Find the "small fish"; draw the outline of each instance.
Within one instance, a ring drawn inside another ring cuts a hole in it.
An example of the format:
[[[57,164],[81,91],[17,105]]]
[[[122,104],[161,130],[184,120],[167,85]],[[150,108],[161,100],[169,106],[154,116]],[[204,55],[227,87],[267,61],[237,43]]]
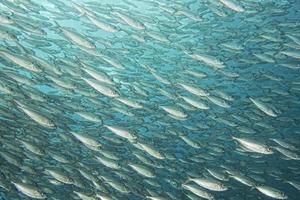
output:
[[[185,189],[190,191],[196,195],[202,198],[210,200],[214,200],[215,199],[213,195],[199,187],[198,187],[191,185],[184,184],[181,186]]]
[[[127,24],[131,27],[136,29],[141,30],[145,29],[145,26],[141,23],[136,20],[135,20],[132,18],[122,13],[118,12],[114,12],[113,14],[117,15],[119,17]]]
[[[287,196],[281,191],[277,189],[267,186],[256,186],[256,189],[259,190],[259,191],[267,196],[271,197],[275,199],[288,199],[288,196]]]
[[[206,97],[210,95],[209,92],[199,87],[197,87],[195,86],[182,83],[180,83],[178,84],[184,88],[184,89],[193,94],[201,97]]]
[[[88,135],[76,133],[75,132],[71,132],[72,135],[77,139],[84,144],[89,147],[95,148],[98,149],[96,148],[101,147],[101,144],[93,138],[89,137]]]
[[[59,30],[64,34],[66,38],[74,44],[79,46],[84,47],[88,49],[95,49],[96,47],[95,45],[83,36],[80,34],[67,29],[62,27],[56,23],[56,26],[57,24]]]
[[[165,156],[163,154],[156,150],[154,148],[147,144],[139,143],[137,144],[146,152],[150,155],[158,159],[165,159]]]
[[[138,173],[148,178],[154,178],[155,176],[154,171],[150,168],[144,165],[137,164],[131,163],[127,164],[134,170]]]
[[[98,20],[98,19],[95,18],[90,16],[87,16],[93,24],[97,26],[99,28],[105,31],[109,32],[114,33],[118,32],[118,29],[112,25],[109,24]]]
[[[300,156],[296,153],[287,149],[280,147],[273,147],[274,149],[281,153],[285,156],[291,159],[296,160],[300,160]]]
[[[226,191],[228,189],[227,186],[226,186],[220,182],[212,179],[204,178],[188,178],[187,182],[188,181],[192,181],[199,185],[200,186],[207,189],[214,191]]]
[[[45,194],[44,193],[40,191],[40,189],[34,186],[28,184],[22,183],[11,182],[13,183],[13,184],[18,190],[19,191],[29,197],[36,199],[45,199],[47,198]]]
[[[85,82],[100,93],[106,96],[114,98],[112,97],[117,97],[120,95],[113,89],[112,89],[108,86],[107,86],[104,84],[100,82],[98,82],[95,80],[82,78]]]
[[[104,125],[104,127],[105,127],[117,135],[126,139],[132,140],[136,140],[137,138],[137,136],[133,133],[132,133],[127,130],[123,129],[119,127],[108,125]]]
[[[56,127],[54,123],[51,120],[44,116],[31,109],[23,104],[17,101],[14,101],[18,104],[18,108],[21,110],[33,120],[39,124],[45,127],[50,128],[54,128]]]
[[[270,148],[263,144],[259,143],[259,142],[244,138],[239,138],[232,136],[232,139],[235,140],[249,151],[264,154],[273,154],[273,152]]]
[[[244,12],[245,10],[244,8],[239,5],[235,3],[230,0],[218,0],[227,7],[234,11],[239,12]]]
[[[262,111],[269,116],[273,117],[277,117],[277,114],[269,107],[262,102],[256,99],[250,98],[250,99],[254,104],[254,105]]]
[[[35,72],[41,72],[41,69],[36,65],[26,58],[22,56],[17,55],[3,51],[0,51],[0,55],[1,53],[4,57],[5,58],[14,63],[30,71]]]
[[[160,106],[160,108],[161,108],[165,111],[171,115],[176,117],[182,119],[186,118],[188,115],[178,109],[174,107],[168,106]]]

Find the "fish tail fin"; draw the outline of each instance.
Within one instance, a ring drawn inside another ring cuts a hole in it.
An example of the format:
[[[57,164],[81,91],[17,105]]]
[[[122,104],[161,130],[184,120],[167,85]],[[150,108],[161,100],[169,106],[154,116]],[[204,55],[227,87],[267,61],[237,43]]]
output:
[[[80,58],[76,55],[75,56],[75,62],[80,65],[82,66],[82,63]]]
[[[181,184],[184,185],[189,182],[192,181],[192,177],[188,176],[187,175],[187,180]]]
[[[229,137],[233,140],[237,139],[234,135],[230,134]]]
[[[58,27],[60,28],[61,27],[56,20],[53,20],[54,24]]]
[[[57,33],[61,33],[62,31],[61,32],[61,27],[56,20],[53,20],[53,21],[55,25],[55,32]]]
[[[183,136],[186,135],[182,132],[176,132],[176,135],[179,136]]]
[[[252,191],[256,189],[256,186],[254,185],[250,187],[250,191]]]
[[[131,142],[129,143],[136,144],[138,143],[138,138],[137,137],[133,139],[127,139]]]
[[[255,189],[257,189],[255,188],[259,185],[258,184],[254,182],[253,185],[250,186],[250,190],[253,191]]]

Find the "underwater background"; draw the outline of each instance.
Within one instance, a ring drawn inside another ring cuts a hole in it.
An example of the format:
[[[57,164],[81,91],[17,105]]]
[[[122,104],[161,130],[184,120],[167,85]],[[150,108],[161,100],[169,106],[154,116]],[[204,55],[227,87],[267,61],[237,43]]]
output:
[[[154,200],[217,199],[243,200],[270,199],[300,199],[300,17],[300,2],[296,0],[112,0],[1,0],[0,5],[0,199],[80,199],[85,200],[102,199],[150,199]]]

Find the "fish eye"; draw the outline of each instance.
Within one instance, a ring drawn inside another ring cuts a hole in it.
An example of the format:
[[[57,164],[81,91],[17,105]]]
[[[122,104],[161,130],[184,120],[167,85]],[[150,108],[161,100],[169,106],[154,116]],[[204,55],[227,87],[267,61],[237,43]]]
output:
[[[269,152],[272,152],[271,148],[267,148],[268,153]]]

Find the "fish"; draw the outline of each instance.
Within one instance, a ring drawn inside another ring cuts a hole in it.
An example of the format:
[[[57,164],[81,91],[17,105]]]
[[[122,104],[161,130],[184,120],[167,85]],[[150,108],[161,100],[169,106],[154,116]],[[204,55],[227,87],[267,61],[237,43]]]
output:
[[[2,16],[1,14],[0,19],[0,23],[3,24],[14,24],[15,22],[11,17],[7,16]]]
[[[202,97],[206,97],[210,95],[209,92],[199,87],[196,87],[192,85],[189,85],[184,83],[180,83],[178,84],[184,88],[184,89],[192,94]]]
[[[144,30],[145,28],[145,26],[140,22],[132,18],[131,17],[124,14],[120,12],[116,11],[114,11],[113,14],[115,14],[117,16],[124,22],[131,27],[138,30]]]
[[[30,71],[37,72],[41,72],[41,69],[36,65],[28,59],[23,56],[14,55],[14,54],[8,52],[2,51],[0,51],[0,54],[5,58],[13,63],[17,64],[17,65],[22,67]]]
[[[141,149],[148,153],[150,155],[158,159],[165,159],[165,156],[161,153],[155,149],[151,146],[147,144],[143,143],[137,143],[139,147],[140,145]]]
[[[45,199],[47,198],[45,194],[44,193],[40,191],[40,189],[35,187],[28,184],[22,183],[12,182],[12,183],[17,189],[18,190],[27,196],[35,199]]]
[[[96,158],[100,163],[109,168],[117,170],[117,169],[121,169],[121,167],[118,162],[112,159],[108,158],[104,156],[96,156]]]
[[[177,118],[183,119],[187,117],[188,115],[178,109],[174,107],[168,106],[160,106],[160,108],[161,108],[169,114]]]
[[[209,190],[214,191],[219,191],[217,192],[226,191],[228,188],[224,184],[212,179],[204,178],[188,178],[188,180],[186,181],[190,182],[190,181],[194,182],[200,186]]]
[[[288,183],[298,190],[299,192],[300,190],[300,186],[299,182],[293,181],[286,181],[286,183]]]
[[[88,19],[96,26],[101,29],[105,31],[113,33],[118,32],[118,29],[112,25],[109,24],[104,22],[100,21],[97,19],[91,16],[88,16],[87,14]]]
[[[214,57],[210,55],[198,54],[188,54],[189,56],[195,60],[199,61],[205,64],[210,67],[214,68],[215,69],[220,69],[225,68],[225,64],[221,61]]]
[[[288,199],[288,198],[284,193],[277,189],[267,186],[256,186],[257,191],[258,190],[267,196],[271,197],[275,199]]]
[[[267,146],[256,141],[254,141],[250,139],[244,138],[240,138],[233,136],[232,135],[232,139],[237,141],[240,144],[246,149],[252,152],[254,152],[269,155],[267,154],[272,154],[274,153],[271,148]]]
[[[25,140],[20,140],[20,144],[21,142],[23,146],[28,150],[33,153],[38,155],[42,156],[46,153],[42,150],[42,148],[30,142],[24,141]]]
[[[196,108],[204,110],[207,110],[211,108],[205,103],[204,102],[200,100],[196,100],[189,97],[186,97],[182,96],[181,98],[189,104]]]
[[[93,148],[91,149],[96,149],[102,146],[101,145],[99,142],[92,138],[86,135],[73,132],[71,132],[72,135],[81,142],[88,147]]]
[[[291,159],[296,160],[300,160],[300,156],[296,153],[287,149],[280,147],[273,147],[274,149],[281,153],[285,156]]]
[[[76,114],[85,119],[89,121],[102,124],[102,120],[100,116],[95,115],[91,113],[85,112],[75,112]]]
[[[262,102],[256,99],[250,98],[251,101],[256,107],[269,116],[273,117],[277,117],[277,114],[269,107]]]
[[[96,200],[97,199],[91,196],[89,196],[81,192],[73,191],[79,198],[84,199],[92,200]]]
[[[7,40],[16,41],[18,40],[17,36],[16,36],[13,34],[7,31],[0,30],[0,38],[3,39]]]
[[[300,46],[298,1],[218,0],[197,1],[193,0],[171,1],[148,0],[132,1],[127,0],[113,1],[78,0],[74,1],[49,0],[45,1],[10,0],[0,2],[0,199],[80,199],[84,200],[105,199],[142,199],[163,200],[192,199],[296,199],[300,186],[299,182],[300,116],[299,98],[300,92],[299,70]]]
[[[95,49],[96,47],[92,42],[87,39],[82,35],[78,33],[72,31],[62,27],[56,23],[58,27],[58,28],[64,35],[69,41],[76,45],[89,49]]]
[[[202,145],[198,143],[195,141],[194,141],[182,133],[178,133],[178,136],[186,143],[190,146],[197,149],[202,147]]]
[[[49,173],[53,178],[62,183],[67,184],[74,184],[74,180],[70,177],[69,176],[69,175],[64,172],[65,171],[54,169],[45,169],[45,172]]]
[[[237,12],[245,12],[245,9],[239,5],[235,3],[230,0],[220,0],[220,2],[230,9]]]
[[[133,133],[129,131],[119,127],[115,126],[108,125],[104,125],[105,129],[106,128],[115,134],[121,137],[125,138],[129,140],[136,140],[137,138],[137,136]]]
[[[198,196],[205,199],[212,200],[216,198],[211,194],[199,187],[196,187],[192,185],[183,184],[182,186],[183,188],[192,192]]]
[[[98,81],[103,82],[107,84],[114,85],[113,79],[112,81],[111,78],[106,74],[104,72],[98,71],[95,70],[90,67],[89,67],[85,64],[81,62],[81,63],[84,67],[83,70],[92,77]]]
[[[33,120],[42,126],[49,128],[51,128],[51,129],[56,127],[54,123],[51,120],[35,111],[31,109],[25,105],[17,101],[16,100],[16,104],[18,104],[18,108],[21,110],[28,116]]]
[[[130,167],[138,173],[148,178],[154,178],[155,176],[154,171],[150,168],[144,165],[137,164],[131,163],[127,165],[131,166]]]
[[[103,85],[102,83],[95,80],[90,79],[82,78],[86,83],[100,93],[106,96],[114,98],[114,97],[118,97],[119,95],[116,90],[113,89],[108,86],[107,87],[104,83]]]

